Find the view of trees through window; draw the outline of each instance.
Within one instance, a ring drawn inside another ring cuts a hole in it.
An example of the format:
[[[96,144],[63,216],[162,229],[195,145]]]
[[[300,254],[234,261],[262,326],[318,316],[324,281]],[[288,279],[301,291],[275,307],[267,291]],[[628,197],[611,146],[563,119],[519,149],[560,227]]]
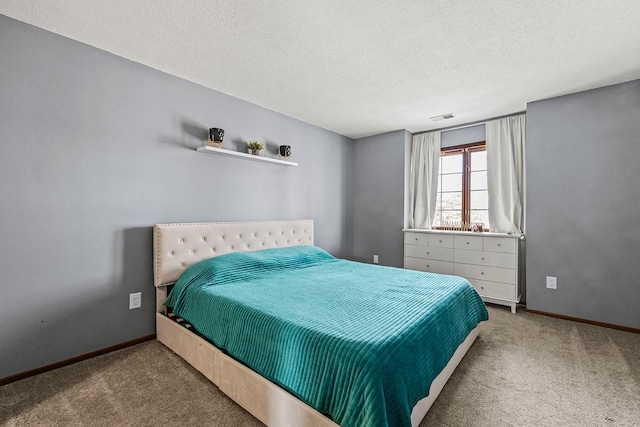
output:
[[[436,210],[433,227],[439,229],[469,230],[481,222],[484,230],[489,230],[487,177],[486,144],[482,142],[467,145],[448,148],[441,151]]]

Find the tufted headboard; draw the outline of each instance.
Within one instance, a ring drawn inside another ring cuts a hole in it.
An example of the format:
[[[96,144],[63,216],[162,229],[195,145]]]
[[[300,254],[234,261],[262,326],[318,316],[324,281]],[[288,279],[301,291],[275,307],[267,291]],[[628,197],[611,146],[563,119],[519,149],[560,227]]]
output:
[[[154,227],[154,286],[159,287],[174,283],[189,266],[202,260],[227,253],[257,250],[278,247],[314,244],[313,220],[284,220],[276,221],[222,222],[157,224]]]

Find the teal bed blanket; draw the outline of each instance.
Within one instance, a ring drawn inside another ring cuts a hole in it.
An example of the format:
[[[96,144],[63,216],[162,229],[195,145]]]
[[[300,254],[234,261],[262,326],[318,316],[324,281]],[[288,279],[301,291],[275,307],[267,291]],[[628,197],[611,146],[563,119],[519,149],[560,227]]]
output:
[[[431,382],[446,365],[459,345],[479,322],[488,319],[486,307],[471,285],[464,278],[359,263],[338,259],[312,245],[228,254],[202,261],[186,269],[167,298],[167,305],[216,345],[266,378],[278,384],[342,426],[411,426],[410,414],[414,405],[428,395]]]

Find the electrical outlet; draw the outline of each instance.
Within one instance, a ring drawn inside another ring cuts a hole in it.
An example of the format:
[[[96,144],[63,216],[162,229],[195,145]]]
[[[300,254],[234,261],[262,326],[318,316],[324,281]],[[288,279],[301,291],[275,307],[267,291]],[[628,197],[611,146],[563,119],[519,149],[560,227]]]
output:
[[[136,309],[141,307],[141,292],[136,292],[138,293],[131,293],[129,297],[129,309]]]
[[[378,264],[379,260],[379,259],[378,255],[373,255],[373,262],[374,264]]]
[[[557,289],[557,277],[549,276],[547,276],[546,279],[546,287],[550,289]]]

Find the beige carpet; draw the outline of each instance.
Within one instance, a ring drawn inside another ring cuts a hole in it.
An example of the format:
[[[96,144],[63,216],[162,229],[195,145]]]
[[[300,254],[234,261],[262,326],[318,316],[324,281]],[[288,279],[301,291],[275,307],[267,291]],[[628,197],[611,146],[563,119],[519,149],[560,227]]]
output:
[[[480,336],[460,365],[421,425],[426,426],[640,426],[640,335],[521,312],[516,315],[501,307],[490,307],[490,320],[482,324]],[[11,426],[155,426],[167,423],[184,426],[260,426],[259,422],[229,399],[191,367],[156,341],[152,341],[0,387],[0,424]]]

